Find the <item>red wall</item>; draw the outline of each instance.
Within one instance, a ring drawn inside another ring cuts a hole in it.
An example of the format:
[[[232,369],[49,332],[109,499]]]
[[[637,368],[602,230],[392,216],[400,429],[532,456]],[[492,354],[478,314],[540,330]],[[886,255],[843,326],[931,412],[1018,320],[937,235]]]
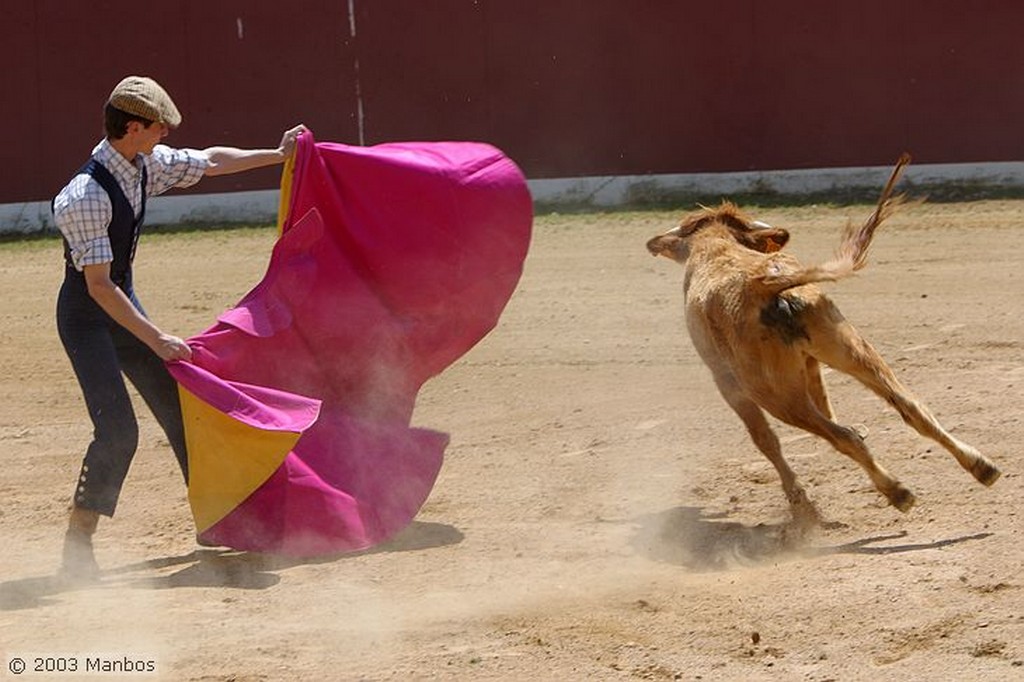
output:
[[[7,171],[0,203],[48,199],[84,159],[101,134],[101,107],[112,86],[126,73],[152,74],[172,93],[186,120],[168,142],[185,146],[272,146],[291,123],[304,121],[320,139],[367,144],[400,139],[479,139],[501,146],[532,178],[886,165],[906,148],[918,163],[1024,160],[1024,43],[1017,34],[1024,23],[1024,4],[1016,0],[861,0],[857,2],[722,0],[717,3],[675,0],[354,0],[356,36],[351,36],[348,0],[296,0],[288,4],[237,0],[170,0],[153,5],[93,0],[87,3],[41,0],[30,3],[2,0],[8,62],[0,77],[6,101],[0,119],[8,133],[3,149]],[[195,191],[212,192],[275,187],[277,170],[206,180]]]

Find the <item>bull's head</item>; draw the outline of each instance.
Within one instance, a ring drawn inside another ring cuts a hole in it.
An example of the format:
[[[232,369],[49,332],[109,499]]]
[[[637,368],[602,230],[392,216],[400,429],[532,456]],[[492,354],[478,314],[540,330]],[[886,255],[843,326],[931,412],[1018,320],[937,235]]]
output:
[[[781,228],[776,228],[759,221],[753,221],[743,214],[734,204],[723,202],[719,207],[714,209],[705,207],[700,211],[684,218],[679,226],[647,241],[647,249],[654,256],[662,255],[681,263],[689,257],[691,246],[695,238],[715,228],[718,234],[731,236],[739,244],[749,249],[763,253],[769,253],[780,250],[789,241],[789,233]]]

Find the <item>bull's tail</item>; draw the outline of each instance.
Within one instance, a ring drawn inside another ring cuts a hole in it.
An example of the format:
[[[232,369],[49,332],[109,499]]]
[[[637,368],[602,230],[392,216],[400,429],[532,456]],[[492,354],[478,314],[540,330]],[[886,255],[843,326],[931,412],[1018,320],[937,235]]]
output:
[[[874,211],[865,223],[858,227],[851,223],[845,228],[842,240],[833,258],[823,264],[799,269],[792,272],[769,273],[763,279],[763,283],[777,293],[804,284],[826,281],[834,281],[851,275],[864,267],[867,263],[867,253],[876,228],[906,202],[906,194],[893,195],[894,188],[905,168],[910,162],[910,155],[904,152],[899,159],[882,191]]]

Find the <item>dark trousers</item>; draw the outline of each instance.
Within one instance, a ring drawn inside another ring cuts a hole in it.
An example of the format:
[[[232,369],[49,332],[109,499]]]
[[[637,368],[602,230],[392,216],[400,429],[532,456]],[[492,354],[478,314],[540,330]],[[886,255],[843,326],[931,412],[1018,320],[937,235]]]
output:
[[[149,407],[168,438],[187,482],[188,474],[183,425],[177,386],[161,359],[148,347],[107,315],[90,296],[79,273],[70,273],[59,291],[57,306],[57,322],[60,338],[79,382],[94,429],[93,438],[85,454],[74,496],[75,506],[112,516],[125,478],[138,444],[138,424],[122,374],[128,378]],[[129,298],[139,311],[144,313],[134,293],[129,293]]]

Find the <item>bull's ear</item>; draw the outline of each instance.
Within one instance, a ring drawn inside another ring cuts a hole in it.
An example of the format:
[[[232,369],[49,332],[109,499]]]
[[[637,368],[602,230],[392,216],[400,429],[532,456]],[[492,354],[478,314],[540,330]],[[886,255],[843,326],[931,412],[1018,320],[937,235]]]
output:
[[[772,253],[780,250],[785,246],[789,239],[790,235],[785,229],[772,227],[766,227],[747,232],[744,236],[745,245],[754,250],[764,253]]]

